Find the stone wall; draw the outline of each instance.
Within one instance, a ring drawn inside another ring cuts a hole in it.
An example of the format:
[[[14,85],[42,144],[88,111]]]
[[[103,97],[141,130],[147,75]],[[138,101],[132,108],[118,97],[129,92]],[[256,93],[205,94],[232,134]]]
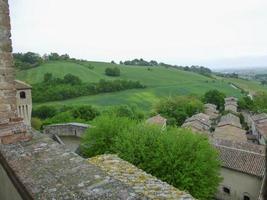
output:
[[[80,137],[85,133],[86,129],[90,127],[89,125],[80,123],[66,123],[64,124],[57,124],[49,125],[44,127],[44,133],[51,136],[55,135],[62,136],[75,136]]]
[[[25,140],[30,139],[30,135],[27,134],[26,130],[27,130],[25,125],[22,121],[22,118],[17,117],[16,95],[15,84],[14,78],[15,76],[13,65],[12,52],[10,26],[9,8],[7,0],[0,0],[0,144],[2,143],[6,144],[15,142],[21,140]]]
[[[244,199],[245,195],[251,198],[249,199],[252,200],[257,200],[259,196],[263,180],[261,178],[251,175],[243,173],[233,170],[225,168],[221,168],[221,175],[223,178],[223,180],[220,185],[217,193],[216,196],[219,199],[227,200],[231,200]],[[223,191],[223,187],[228,187],[226,188],[230,189],[230,194],[228,194]]]
[[[12,60],[12,53],[10,27],[9,13],[8,4],[8,0],[0,0],[0,124],[9,121],[9,119],[15,117],[16,109],[16,93],[14,83],[14,72]]]
[[[22,198],[11,181],[9,177],[4,168],[0,164],[0,181],[1,185],[0,190],[0,199],[3,200],[22,200]]]

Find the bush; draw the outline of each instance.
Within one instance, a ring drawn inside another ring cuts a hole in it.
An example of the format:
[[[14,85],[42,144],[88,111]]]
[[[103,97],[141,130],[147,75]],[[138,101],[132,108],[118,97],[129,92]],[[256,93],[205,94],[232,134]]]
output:
[[[244,96],[246,97],[239,98],[238,103],[238,108],[242,110],[253,110],[254,104],[253,100],[249,97],[248,96]]]
[[[97,118],[96,118],[93,124],[95,127],[88,130],[82,139],[82,142],[81,149],[84,155],[90,157],[106,153],[115,153],[114,148],[115,141],[117,134],[123,130],[127,130],[131,125],[136,123],[128,118],[126,118],[120,117],[120,118],[113,116],[103,115]]]
[[[107,110],[103,111],[106,113],[110,115],[115,115],[117,117],[125,117],[136,120],[140,120],[144,119],[144,112],[140,110],[135,106],[123,105],[119,105],[121,106],[116,106],[112,107]]]
[[[99,111],[95,108],[93,108],[93,107],[89,105],[90,106],[80,106],[76,108],[75,107],[72,111],[72,115],[74,118],[78,118],[88,121],[92,120],[97,116],[99,115]]]
[[[167,118],[168,119],[169,119],[167,123],[173,125],[174,123],[174,118],[176,122],[175,125],[180,126],[183,124],[187,117],[191,117],[193,115],[202,111],[203,111],[203,103],[195,97],[187,96],[178,96],[176,97],[171,97],[164,99],[160,100],[155,106],[155,108],[156,112],[161,114]]]
[[[138,167],[180,189],[189,191],[193,196],[199,199],[211,199],[216,191],[220,181],[219,174],[220,164],[218,161],[218,154],[209,143],[207,138],[198,134],[194,134],[187,130],[176,128],[163,133],[156,127],[143,125],[133,126],[130,130],[125,130],[118,135],[115,145],[120,157],[132,163]]]
[[[62,112],[57,114],[51,118],[49,118],[43,121],[43,125],[45,125],[61,123],[76,122],[84,123],[87,121],[78,118],[74,118],[71,112],[72,111],[65,111],[67,112]]]
[[[33,109],[32,115],[34,116],[32,117],[37,117],[41,119],[45,119],[50,118],[56,115],[57,111],[55,107],[51,106],[39,106],[41,107],[37,107],[36,109]]]
[[[105,74],[108,76],[120,76],[120,69],[117,67],[111,68],[109,67],[105,69]]]
[[[31,120],[31,126],[36,130],[40,130],[42,126],[42,122],[39,118],[33,117]]]
[[[204,103],[208,103],[215,104],[220,111],[223,111],[224,109],[224,103],[225,103],[224,99],[226,96],[225,94],[217,90],[210,90],[204,94],[203,101]]]

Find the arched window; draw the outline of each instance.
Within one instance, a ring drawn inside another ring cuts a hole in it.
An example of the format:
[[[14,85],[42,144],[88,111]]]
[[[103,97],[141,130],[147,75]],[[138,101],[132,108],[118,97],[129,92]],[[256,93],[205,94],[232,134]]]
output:
[[[20,91],[20,97],[21,99],[25,99],[26,98],[26,94],[23,90],[21,93]]]
[[[250,200],[251,199],[249,194],[248,193],[244,193],[243,200]]]

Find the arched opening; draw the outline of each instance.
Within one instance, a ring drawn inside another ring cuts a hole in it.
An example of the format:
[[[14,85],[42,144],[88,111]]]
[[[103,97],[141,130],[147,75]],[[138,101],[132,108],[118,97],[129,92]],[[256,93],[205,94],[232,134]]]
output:
[[[20,97],[21,99],[25,99],[26,98],[26,94],[23,90],[21,93],[20,91]]]

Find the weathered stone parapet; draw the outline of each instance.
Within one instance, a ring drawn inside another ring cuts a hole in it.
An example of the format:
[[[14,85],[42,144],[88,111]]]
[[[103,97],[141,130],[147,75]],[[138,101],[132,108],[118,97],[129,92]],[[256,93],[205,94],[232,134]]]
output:
[[[72,199],[76,200],[95,199],[119,200],[156,199],[169,199],[170,196],[174,199],[182,199],[186,196],[191,197],[169,185],[158,180],[133,166],[127,162],[123,161],[116,157],[107,155],[93,158],[89,162],[76,154],[71,152],[62,146],[58,144],[46,135],[38,133],[33,133],[33,139],[26,142],[22,142],[6,145],[0,145],[0,163],[8,173],[13,183],[24,199]],[[126,175],[129,175],[128,180]],[[103,167],[99,166],[103,164]]]
[[[129,163],[121,159],[115,155],[101,155],[89,159],[89,163],[95,165],[99,167],[112,177],[118,180],[131,187],[136,192],[141,195],[146,197],[149,199],[169,199],[167,200],[175,199],[179,199],[183,200],[184,199],[188,200],[193,199],[190,195],[185,192],[181,191],[166,183],[161,181],[155,177],[151,175],[146,173],[140,169]]]

